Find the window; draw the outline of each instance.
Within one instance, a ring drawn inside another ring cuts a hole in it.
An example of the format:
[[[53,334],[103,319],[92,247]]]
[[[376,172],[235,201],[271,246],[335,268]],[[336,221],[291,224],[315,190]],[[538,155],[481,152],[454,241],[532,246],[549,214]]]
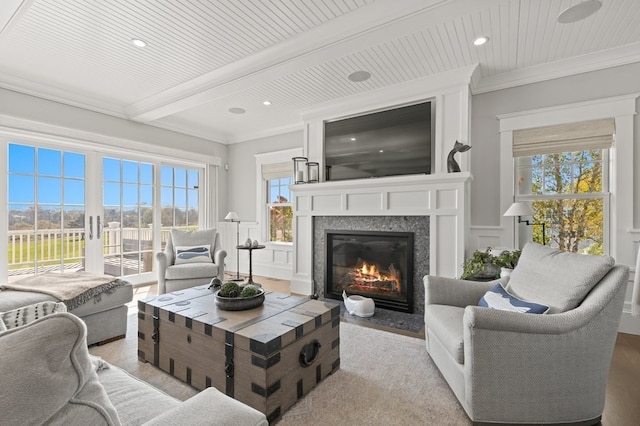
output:
[[[268,239],[272,242],[285,242],[289,243],[293,241],[292,229],[293,219],[293,212],[292,205],[290,201],[291,197],[288,186],[292,184],[292,176],[284,177],[267,180],[267,204],[269,217],[268,226]]]
[[[9,143],[8,148],[8,255],[9,276],[16,277],[50,271],[73,272],[82,268],[85,238],[84,232],[85,202],[85,156],[80,153]]]
[[[261,202],[257,203],[258,208],[256,215],[260,224],[260,236],[262,241],[287,244],[293,243],[293,201],[288,186],[293,184],[293,176],[294,170],[292,158],[301,157],[303,153],[301,147],[287,150],[256,154],[256,161],[257,193],[260,198]]]
[[[188,230],[198,229],[199,223],[199,171],[197,170],[166,166],[162,166],[161,171],[161,224],[163,228],[178,228]]]
[[[589,122],[514,132],[515,181],[516,201],[530,201],[533,214],[533,225],[526,231],[532,233],[533,241],[546,244],[563,250],[591,254],[603,254],[605,250],[606,226],[609,213],[609,169],[608,165],[609,151],[613,138],[613,119]],[[562,135],[572,128],[580,128],[579,135],[573,134],[571,138]],[[599,138],[592,137],[589,128],[599,127]],[[543,240],[543,228],[546,232]]]

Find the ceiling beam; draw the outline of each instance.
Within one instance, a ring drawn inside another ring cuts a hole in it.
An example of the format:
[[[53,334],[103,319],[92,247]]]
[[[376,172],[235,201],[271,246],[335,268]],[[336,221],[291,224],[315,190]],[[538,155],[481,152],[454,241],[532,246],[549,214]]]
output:
[[[452,15],[466,14],[478,9],[485,9],[510,0],[492,0],[479,2],[475,0],[408,0],[400,2],[393,0],[381,0],[333,20],[253,55],[129,106],[126,110],[130,119],[143,122],[150,122],[224,97],[253,86],[326,62],[328,58],[335,58],[360,50],[365,46],[385,42],[390,34],[396,37],[440,23]]]

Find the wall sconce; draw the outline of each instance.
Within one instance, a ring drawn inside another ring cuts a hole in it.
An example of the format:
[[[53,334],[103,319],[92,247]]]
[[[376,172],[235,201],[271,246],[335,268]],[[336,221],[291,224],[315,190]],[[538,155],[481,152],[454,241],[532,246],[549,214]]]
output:
[[[502,216],[509,217],[518,217],[518,223],[523,223],[529,226],[537,225],[542,226],[542,244],[545,245],[546,243],[546,225],[544,222],[538,223],[531,222],[528,220],[522,220],[520,216],[533,216],[533,212],[528,205],[522,202],[514,202],[507,210]]]
[[[305,178],[307,174],[307,168],[308,158],[304,157],[294,157],[292,158],[294,165],[294,184],[307,183]]]

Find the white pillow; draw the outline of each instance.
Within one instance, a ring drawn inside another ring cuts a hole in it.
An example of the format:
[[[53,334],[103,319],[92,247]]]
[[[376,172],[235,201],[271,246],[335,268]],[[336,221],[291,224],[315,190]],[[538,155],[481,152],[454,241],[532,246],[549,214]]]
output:
[[[45,316],[58,312],[66,312],[67,310],[66,305],[61,302],[45,301],[22,307],[9,311],[0,313],[0,321],[4,329],[10,329],[26,325]]]
[[[199,245],[195,246],[175,246],[176,253],[175,254],[175,264],[198,263],[212,263],[212,260],[210,252],[210,245]]]

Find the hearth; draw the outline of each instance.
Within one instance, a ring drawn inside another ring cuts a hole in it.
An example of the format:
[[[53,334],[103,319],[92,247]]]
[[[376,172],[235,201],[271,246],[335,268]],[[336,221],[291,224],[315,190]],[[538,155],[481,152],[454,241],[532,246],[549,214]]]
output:
[[[325,296],[341,300],[343,291],[350,295],[355,294],[373,298],[377,307],[385,308],[403,312],[413,313],[413,246],[414,234],[409,232],[325,230],[326,262]]]

